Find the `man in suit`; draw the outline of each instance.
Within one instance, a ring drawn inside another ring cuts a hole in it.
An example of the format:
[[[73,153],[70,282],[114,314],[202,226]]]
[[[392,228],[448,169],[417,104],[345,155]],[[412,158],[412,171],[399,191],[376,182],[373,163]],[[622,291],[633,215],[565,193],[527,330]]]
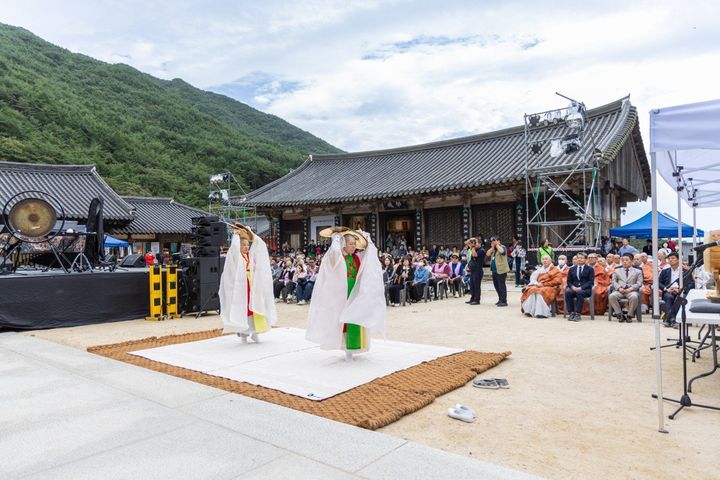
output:
[[[594,269],[586,264],[587,257],[585,253],[581,252],[576,255],[577,261],[577,265],[571,267],[567,276],[567,285],[564,296],[565,298],[565,307],[569,321],[580,321],[585,298],[590,297],[594,282]]]
[[[683,275],[683,269],[680,264],[678,253],[672,251],[667,257],[669,268],[662,269],[659,276],[659,287],[664,303],[664,308],[665,316],[663,325],[667,327],[676,327],[677,324],[675,316],[672,311],[673,304],[680,291],[680,276]],[[692,278],[683,279],[683,291],[687,291],[696,287]]]
[[[632,323],[632,317],[637,308],[640,293],[643,283],[643,271],[633,267],[633,254],[629,253],[625,253],[622,257],[622,265],[614,270],[612,286],[614,290],[609,296],[609,302],[616,317],[622,322]],[[620,304],[620,299],[628,299],[628,314],[623,314]]]

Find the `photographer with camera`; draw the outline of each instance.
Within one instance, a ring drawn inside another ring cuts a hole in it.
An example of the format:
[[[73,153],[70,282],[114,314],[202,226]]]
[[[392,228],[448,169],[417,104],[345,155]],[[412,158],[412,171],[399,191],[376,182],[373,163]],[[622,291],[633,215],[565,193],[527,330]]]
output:
[[[483,266],[486,253],[481,242],[476,238],[471,238],[466,241],[467,249],[468,262],[465,270],[470,272],[470,288],[471,296],[470,300],[465,303],[472,305],[479,305],[481,296],[481,283],[483,276]]]
[[[504,307],[508,306],[507,301],[507,292],[506,281],[507,273],[510,271],[507,254],[507,248],[503,246],[499,238],[495,237],[491,237],[491,246],[487,251],[486,256],[491,257],[491,263],[490,267],[492,274],[493,284],[500,300],[495,305],[499,307]]]

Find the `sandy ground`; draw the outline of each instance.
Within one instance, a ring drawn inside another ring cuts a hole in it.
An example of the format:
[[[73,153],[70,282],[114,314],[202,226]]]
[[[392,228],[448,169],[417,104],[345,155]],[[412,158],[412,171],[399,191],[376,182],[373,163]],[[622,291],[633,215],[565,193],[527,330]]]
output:
[[[519,315],[519,293],[509,292],[510,308],[495,308],[496,294],[484,290],[481,306],[471,307],[458,299],[388,309],[387,339],[497,352],[511,350],[514,355],[487,374],[509,379],[510,390],[481,390],[468,385],[441,397],[432,404],[381,430],[385,433],[460,454],[552,478],[718,478],[716,457],[719,445],[720,413],[696,408],[683,411],[675,420],[665,420],[669,434],[658,433],[657,403],[650,396],[655,390],[655,357],[648,347],[654,344],[654,329],[648,316],[642,324],[609,323],[604,316],[574,324],[562,318],[532,319]],[[217,315],[160,322],[132,321],[27,333],[78,348],[148,337],[216,328],[221,325]],[[680,350],[664,349],[665,394],[677,398],[682,388]],[[694,402],[720,405],[720,372],[695,383]],[[306,327],[307,306],[278,304],[281,326]],[[470,425],[446,417],[446,409],[459,402],[478,410],[478,420]],[[692,375],[712,368],[709,352],[689,369]],[[663,337],[677,337],[677,331],[663,328]],[[665,415],[673,411],[675,404],[665,403]]]

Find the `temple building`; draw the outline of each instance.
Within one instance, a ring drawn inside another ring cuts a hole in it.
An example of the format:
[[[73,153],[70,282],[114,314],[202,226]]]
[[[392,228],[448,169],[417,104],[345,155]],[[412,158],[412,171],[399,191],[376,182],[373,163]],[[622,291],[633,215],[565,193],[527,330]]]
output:
[[[318,232],[327,226],[343,225],[368,231],[381,248],[401,238],[414,248],[433,245],[460,246],[467,237],[498,235],[506,243],[516,236],[533,246],[547,236],[556,245],[591,244],[620,222],[620,210],[628,203],[646,199],[650,194],[650,172],[639,128],[637,111],[626,97],[606,105],[585,111],[582,134],[578,136],[567,123],[554,118],[544,122],[526,121],[524,125],[488,133],[418,145],[381,150],[329,155],[311,155],[297,169],[235,201],[240,205],[255,208],[270,219],[272,247],[276,248],[286,242],[295,249],[318,239]]]

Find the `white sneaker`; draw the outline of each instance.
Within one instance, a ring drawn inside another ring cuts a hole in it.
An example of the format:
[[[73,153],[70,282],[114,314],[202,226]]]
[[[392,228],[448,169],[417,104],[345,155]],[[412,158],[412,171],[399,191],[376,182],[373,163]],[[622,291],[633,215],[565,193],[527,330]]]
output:
[[[279,298],[275,298],[275,303],[280,303],[281,301],[281,299]]]
[[[297,305],[304,305],[307,303],[303,300],[301,300],[297,302]]]
[[[259,343],[259,338],[257,333],[252,333],[250,336],[250,337],[255,343]]]

